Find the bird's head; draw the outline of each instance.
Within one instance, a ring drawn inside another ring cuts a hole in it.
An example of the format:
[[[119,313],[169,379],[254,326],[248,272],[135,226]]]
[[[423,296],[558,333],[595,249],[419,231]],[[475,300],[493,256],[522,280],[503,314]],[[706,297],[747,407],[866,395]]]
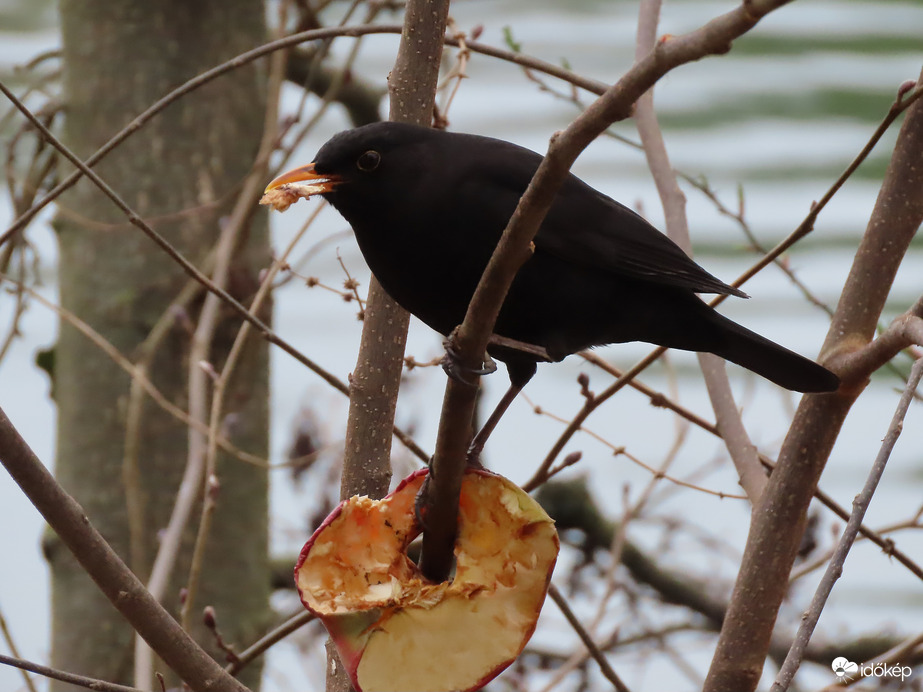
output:
[[[266,188],[267,192],[293,183],[309,185],[302,197],[320,193],[342,212],[356,200],[367,204],[378,196],[398,195],[416,177],[414,173],[422,169],[423,143],[438,132],[431,129],[402,123],[383,122],[368,125],[339,133],[322,146],[311,163],[287,172],[274,179]]]

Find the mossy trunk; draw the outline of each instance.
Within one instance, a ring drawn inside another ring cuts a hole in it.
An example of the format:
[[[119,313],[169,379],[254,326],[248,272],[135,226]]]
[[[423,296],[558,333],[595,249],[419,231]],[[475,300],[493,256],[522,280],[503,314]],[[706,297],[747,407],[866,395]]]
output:
[[[65,142],[83,159],[88,156],[145,108],[187,79],[265,40],[264,7],[258,0],[168,0],[153,3],[128,0],[61,0],[60,9],[63,44],[63,97],[66,108]],[[128,505],[123,477],[130,378],[108,356],[62,319],[55,361],[55,394],[58,406],[57,476],[123,558],[146,582],[157,547],[158,534],[167,524],[187,458],[187,427],[149,400],[144,401],[138,440],[139,495]],[[142,216],[181,252],[200,266],[219,236],[219,228],[254,161],[264,125],[265,70],[251,65],[213,82],[175,102],[101,162],[95,170]],[[130,360],[138,358],[138,348],[189,280],[177,264],[138,230],[85,179],[61,200],[55,224],[60,242],[61,305],[100,332]],[[214,605],[224,640],[243,648],[262,631],[268,618],[267,470],[221,455],[217,471],[220,488],[197,605]],[[52,573],[52,663],[56,667],[124,684],[133,682],[133,634],[69,555],[50,538],[47,551]],[[265,343],[253,336],[227,393],[225,434],[240,448],[266,458],[268,445],[268,356]],[[150,377],[166,398],[185,410],[188,406],[187,382],[191,333],[203,300],[201,294],[175,317],[151,364]],[[230,272],[229,291],[245,302],[252,298],[260,270],[269,259],[265,214],[253,216]],[[186,576],[198,515],[195,511],[164,605],[176,612]],[[209,359],[219,370],[240,323],[226,310],[213,342]],[[142,536],[131,545],[129,513],[141,518]],[[223,657],[199,627],[196,636],[218,657]],[[253,685],[256,669],[246,681]]]

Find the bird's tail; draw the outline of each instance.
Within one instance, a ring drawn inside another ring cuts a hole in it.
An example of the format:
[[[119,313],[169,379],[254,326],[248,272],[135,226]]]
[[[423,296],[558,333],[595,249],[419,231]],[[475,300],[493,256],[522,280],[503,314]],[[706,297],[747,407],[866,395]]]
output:
[[[720,335],[718,345],[710,350],[717,355],[748,369],[789,390],[808,393],[831,392],[839,387],[839,378],[833,373],[822,366],[759,335],[724,317],[717,312],[713,312]]]

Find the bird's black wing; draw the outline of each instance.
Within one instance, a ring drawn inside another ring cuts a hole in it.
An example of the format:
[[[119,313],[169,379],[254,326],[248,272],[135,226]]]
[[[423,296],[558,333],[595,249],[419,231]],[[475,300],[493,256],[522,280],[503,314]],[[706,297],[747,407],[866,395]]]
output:
[[[687,289],[699,293],[725,294],[746,297],[745,293],[719,280],[697,264],[666,236],[633,211],[597,191],[571,174],[559,192],[535,239],[536,251],[553,255],[573,264],[593,267],[619,275]],[[500,234],[541,161],[540,155],[507,142],[464,135],[455,139],[450,160],[455,173],[454,198],[459,204],[455,218],[470,222],[464,236],[479,233]],[[483,141],[490,141],[490,165],[485,165]]]
[[[633,211],[593,189],[575,177],[571,177],[562,187],[535,240],[536,248],[571,262],[592,266],[630,277],[683,288],[699,293],[726,294],[747,297],[745,293],[716,278],[697,264],[676,244]]]

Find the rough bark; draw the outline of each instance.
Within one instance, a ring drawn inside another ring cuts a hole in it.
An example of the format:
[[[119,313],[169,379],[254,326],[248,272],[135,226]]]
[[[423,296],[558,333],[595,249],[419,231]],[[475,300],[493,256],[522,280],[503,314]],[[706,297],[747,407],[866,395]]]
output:
[[[67,105],[66,142],[84,159],[146,106],[186,79],[261,42],[265,37],[263,7],[257,0],[145,3],[126,0],[63,0],[60,6],[64,60],[64,97]],[[229,212],[237,186],[249,171],[261,137],[264,111],[262,70],[249,66],[212,82],[169,107],[100,164],[97,171],[187,257],[200,262],[218,238],[220,219]],[[122,470],[126,436],[127,376],[64,320],[56,350],[55,380],[58,411],[57,475],[117,551],[144,581],[157,547],[157,531],[166,524],[186,458],[187,430],[154,406],[146,406],[141,418],[139,471],[143,500],[130,511],[143,513],[144,536],[132,551]],[[97,329],[123,353],[131,357],[186,282],[186,275],[145,237],[138,233],[102,195],[84,181],[62,200],[55,225],[59,235],[61,304]],[[222,457],[218,469],[220,488],[216,518],[202,582],[201,603],[214,605],[225,640],[243,645],[257,636],[268,616],[267,479],[265,470]],[[71,557],[52,537],[47,552],[52,571],[52,662],[57,667],[123,683],[131,681],[132,632]],[[224,432],[240,447],[266,457],[268,423],[268,358],[265,344],[254,339],[227,398],[234,423]],[[185,408],[190,333],[179,318],[152,361],[151,378],[172,401]],[[246,301],[255,289],[258,270],[269,258],[263,214],[255,217],[232,269],[229,291]],[[237,329],[237,320],[224,320],[211,348],[211,361],[219,368]],[[193,536],[191,530],[166,605],[177,610]],[[215,655],[219,655],[209,638],[200,630],[195,635]],[[201,303],[194,302],[186,312],[193,323]]]
[[[358,361],[350,382],[350,407],[347,427],[341,497],[346,498],[359,493],[381,498],[387,491],[391,476],[390,457],[393,425],[410,314],[392,300],[373,276],[370,286]],[[391,120],[430,125],[435,101],[435,93],[449,4],[447,0],[411,0],[407,5],[400,46],[389,80],[391,99]],[[344,692],[352,688],[332,645],[328,642],[328,661],[326,686],[327,692]]]

